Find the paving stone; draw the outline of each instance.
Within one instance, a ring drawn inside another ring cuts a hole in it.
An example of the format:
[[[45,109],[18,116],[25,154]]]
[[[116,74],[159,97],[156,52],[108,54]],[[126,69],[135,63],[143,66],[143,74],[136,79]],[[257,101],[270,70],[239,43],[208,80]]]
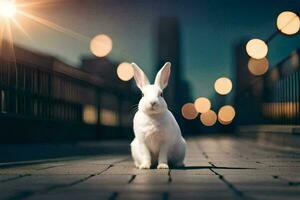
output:
[[[9,180],[13,180],[17,178],[19,178],[19,176],[17,175],[11,175],[4,174],[0,175],[0,183],[3,182],[5,182]]]
[[[197,200],[221,200],[219,199],[226,200],[230,200],[241,199],[234,195],[234,193],[228,190],[218,190],[218,192],[214,192],[208,193],[207,191],[203,191],[199,190],[198,192],[191,192],[177,193],[179,192],[170,193],[169,198],[167,199],[174,200],[186,200],[190,199]]]
[[[279,187],[265,187],[259,186],[261,187],[241,188],[239,189],[243,191],[243,193],[249,196],[255,197],[257,199],[289,199],[287,200],[294,199],[299,199],[300,193],[300,192],[299,188],[293,187],[283,187],[285,188]]]
[[[83,163],[79,164],[72,164],[68,165],[66,164],[59,166],[49,168],[41,169],[30,168],[29,166],[23,167],[10,168],[0,169],[0,174],[34,174],[38,175],[38,174],[42,175],[43,174],[47,175],[54,174],[76,174],[74,175],[83,174],[94,174],[99,173],[103,171],[109,167],[109,165],[104,165],[90,164]]]
[[[214,175],[188,175],[176,174],[171,176],[172,181],[171,184],[188,184],[188,185],[192,184],[199,185],[211,184],[218,185],[216,184],[222,185],[224,184],[223,181],[221,181],[219,177]]]
[[[164,194],[163,193],[159,194],[155,193],[145,193],[142,192],[138,193],[122,193],[118,194],[116,199],[119,200],[134,200],[132,199],[141,200],[156,200],[165,199],[163,198]]]
[[[96,192],[82,193],[84,192],[78,191],[73,191],[72,193],[60,192],[53,192],[41,194],[34,195],[29,197],[30,198],[25,198],[28,200],[53,200],[64,199],[81,200],[86,199],[90,200],[94,200],[109,199],[112,195],[112,193]]]
[[[169,176],[167,175],[136,175],[136,176],[132,182],[131,184],[168,184],[169,180]]]
[[[209,168],[211,167],[207,166],[186,166],[185,168],[181,169],[172,169],[171,171],[171,175],[179,174],[186,175],[190,174],[195,175],[214,175],[214,174]]]
[[[104,172],[103,174],[118,174],[131,175],[144,174],[151,175],[159,174],[163,174],[167,175],[169,171],[170,170],[164,169],[159,169],[161,170],[154,169],[140,170],[134,167],[130,166],[125,166],[115,165]]]
[[[75,187],[79,189],[80,188],[90,189],[93,188],[100,188],[104,186],[108,186],[117,185],[117,186],[122,185],[126,185],[132,179],[132,175],[97,175],[99,176],[94,176],[88,179],[73,186],[72,185],[73,189]]]
[[[11,198],[14,197],[23,196],[22,194],[29,194],[38,192],[42,191],[46,191],[50,188],[60,187],[64,187],[68,185],[79,181],[85,178],[87,176],[81,175],[49,175],[45,176],[37,175],[35,176],[28,176],[17,179],[1,184],[0,191],[1,197],[3,193],[4,194],[10,196]]]

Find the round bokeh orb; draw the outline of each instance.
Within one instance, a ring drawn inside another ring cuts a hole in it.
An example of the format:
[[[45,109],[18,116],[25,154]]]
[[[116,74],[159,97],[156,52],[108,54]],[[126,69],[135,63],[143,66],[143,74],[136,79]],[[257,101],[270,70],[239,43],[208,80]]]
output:
[[[124,81],[128,81],[133,78],[134,74],[134,70],[131,64],[127,62],[123,62],[119,64],[117,68],[117,74],[120,79]]]
[[[219,109],[218,116],[219,121],[222,121],[223,123],[227,123],[232,121],[234,119],[235,115],[235,110],[232,106],[228,105],[224,105],[226,106],[223,106]]]
[[[295,34],[299,31],[300,27],[300,21],[299,17],[296,13],[289,11],[284,11],[279,14],[277,18],[277,26],[278,30],[287,35],[291,35]]]
[[[102,34],[100,35],[98,35],[93,38],[90,43],[90,49],[93,54],[98,57],[104,57],[106,56],[111,52],[112,48],[113,45],[112,40],[108,35]]]
[[[261,59],[265,57],[267,57],[266,56],[268,52],[268,47],[266,43],[262,40],[258,39],[251,39],[246,45],[246,50],[248,55],[253,58],[257,59]]]
[[[252,74],[256,76],[259,76],[264,74],[268,71],[269,65],[268,59],[266,58],[258,59],[250,58],[248,62],[248,68],[251,73]]]
[[[181,109],[182,116],[186,119],[189,120],[195,119],[196,118],[198,114],[193,103],[187,103],[183,105]]]
[[[219,123],[223,125],[228,125],[232,123],[232,121],[227,121],[229,122],[222,121],[219,117],[218,119]]]
[[[216,123],[217,119],[217,116],[215,112],[211,110],[206,111],[208,112],[203,113],[200,115],[200,119],[203,125],[208,126],[212,126]]]
[[[194,103],[195,108],[197,112],[202,113],[204,113],[208,111],[209,109],[210,111],[211,105],[210,100],[207,98],[203,97],[199,97],[199,99],[198,97]]]
[[[215,81],[214,87],[217,93],[219,93],[221,95],[225,95],[229,93],[232,89],[232,82],[229,78],[223,77],[219,78]]]

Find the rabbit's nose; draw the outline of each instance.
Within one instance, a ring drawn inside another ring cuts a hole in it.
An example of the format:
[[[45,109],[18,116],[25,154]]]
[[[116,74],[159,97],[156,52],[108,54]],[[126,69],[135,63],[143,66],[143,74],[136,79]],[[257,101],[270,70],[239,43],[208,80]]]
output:
[[[151,107],[153,107],[157,105],[157,102],[153,101],[154,102],[150,102]]]

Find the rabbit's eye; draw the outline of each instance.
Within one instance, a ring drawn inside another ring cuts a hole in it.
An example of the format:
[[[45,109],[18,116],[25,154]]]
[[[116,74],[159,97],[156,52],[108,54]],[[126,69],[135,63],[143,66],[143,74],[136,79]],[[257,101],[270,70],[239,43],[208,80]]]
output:
[[[163,97],[163,93],[161,91],[160,96]]]
[[[144,93],[142,93],[142,97],[144,97]]]

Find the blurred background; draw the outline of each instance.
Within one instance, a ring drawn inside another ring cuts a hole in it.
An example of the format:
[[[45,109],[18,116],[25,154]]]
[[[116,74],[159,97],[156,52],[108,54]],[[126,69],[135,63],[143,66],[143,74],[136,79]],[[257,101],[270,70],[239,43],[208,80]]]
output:
[[[300,0],[272,0],[268,1],[248,0],[243,1],[233,0],[212,1],[206,0],[153,1],[139,0],[14,0],[0,0],[0,37],[1,41],[0,64],[0,129],[1,143],[47,142],[110,139],[128,139],[133,137],[132,120],[141,96],[132,78],[133,72],[130,63],[135,62],[141,67],[152,81],[158,71],[166,61],[170,61],[172,65],[171,79],[164,95],[171,110],[179,123],[184,135],[195,135],[219,133],[233,134],[239,132],[248,133],[255,132],[254,126],[267,124],[269,132],[274,127],[297,126],[300,122],[299,110],[300,82],[299,62],[300,46],[299,22]]]

